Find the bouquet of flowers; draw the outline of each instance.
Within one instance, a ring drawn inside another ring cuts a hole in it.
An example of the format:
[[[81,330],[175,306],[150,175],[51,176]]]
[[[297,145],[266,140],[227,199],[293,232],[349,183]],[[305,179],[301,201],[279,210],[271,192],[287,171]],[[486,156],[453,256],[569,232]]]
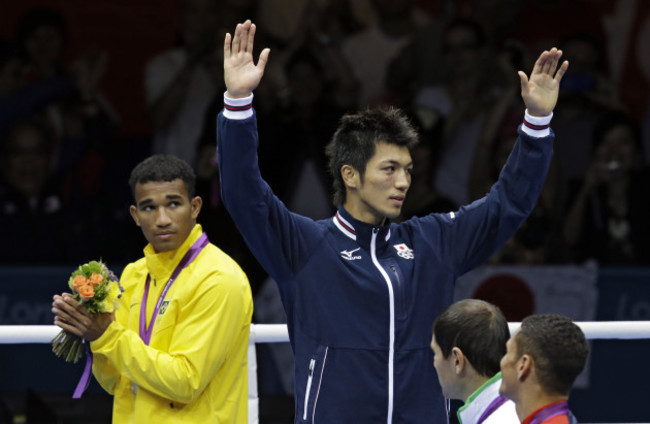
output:
[[[123,291],[115,274],[101,261],[92,261],[82,265],[71,274],[68,284],[73,294],[73,298],[86,307],[90,313],[111,313],[119,307],[119,299]],[[83,339],[62,329],[52,341],[52,350],[58,357],[62,357],[68,362],[77,362],[84,355]]]

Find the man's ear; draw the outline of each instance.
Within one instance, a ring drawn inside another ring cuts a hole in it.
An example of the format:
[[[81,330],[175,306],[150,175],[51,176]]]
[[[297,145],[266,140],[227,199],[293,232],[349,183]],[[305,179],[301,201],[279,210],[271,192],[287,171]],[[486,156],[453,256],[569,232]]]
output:
[[[191,206],[191,213],[192,219],[196,220],[197,219],[201,209],[202,205],[202,198],[198,196],[193,197],[190,202]]]
[[[135,205],[131,205],[129,209],[130,213],[130,214],[138,227],[142,226],[141,225],[136,212],[137,212],[137,209]]]
[[[519,381],[524,381],[533,373],[534,369],[534,359],[530,356],[528,354],[524,354],[519,358],[517,366],[517,377]]]
[[[456,374],[461,374],[465,368],[467,364],[467,360],[464,355],[462,351],[457,347],[453,347],[450,353],[450,355],[453,361]]]
[[[359,187],[360,183],[360,176],[358,172],[355,168],[350,165],[343,165],[341,168],[341,174],[345,187],[349,189],[355,189]]]

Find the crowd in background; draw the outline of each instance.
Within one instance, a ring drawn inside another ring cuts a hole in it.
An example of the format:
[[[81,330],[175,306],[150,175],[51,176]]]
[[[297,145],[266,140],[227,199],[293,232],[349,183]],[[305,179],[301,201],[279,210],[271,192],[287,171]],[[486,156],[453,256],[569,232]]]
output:
[[[122,117],[109,93],[102,92],[102,80],[110,71],[128,65],[111,62],[100,48],[85,54],[65,53],[70,29],[64,13],[55,9],[33,9],[22,16],[13,35],[0,41],[0,242],[0,265],[75,264],[98,258],[121,265],[138,258],[145,243],[127,211],[132,200],[127,181],[132,166],[151,153],[171,153],[188,161],[196,170],[203,208],[199,219],[211,241],[235,258],[247,272],[255,290],[267,277],[249,252],[221,202],[216,157],[216,116],[223,104],[222,36],[248,17],[258,24],[256,47],[270,47],[272,59],[255,97],[260,137],[259,157],[262,174],[275,193],[293,210],[316,219],[329,217],[335,209],[330,200],[331,180],[326,170],[324,148],[343,113],[370,106],[393,105],[404,109],[419,130],[422,141],[413,153],[415,171],[401,219],[433,212],[448,212],[485,195],[512,148],[524,110],[519,94],[518,70],[529,72],[538,53],[556,45],[570,62],[552,123],[556,136],[554,160],[538,205],[524,226],[490,262],[504,264],[552,264],[581,262],[592,258],[604,265],[650,265],[650,251],[643,244],[650,236],[649,158],[650,150],[650,68],[636,79],[625,78],[619,66],[630,46],[650,47],[650,8],[643,1],[632,12],[613,5],[606,15],[600,1],[538,0],[395,1],[391,0],[179,0],[177,44],[147,59],[146,68],[131,71],[140,74],[152,133],[137,143],[121,135]],[[625,41],[615,25],[626,17],[636,24]]]

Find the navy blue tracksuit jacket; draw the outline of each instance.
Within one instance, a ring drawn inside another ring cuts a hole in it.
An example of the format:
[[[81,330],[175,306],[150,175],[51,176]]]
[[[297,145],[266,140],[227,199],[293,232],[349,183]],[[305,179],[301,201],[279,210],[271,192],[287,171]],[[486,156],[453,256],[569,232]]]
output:
[[[415,423],[447,423],[447,411],[434,368],[430,343],[433,320],[453,300],[454,284],[457,277],[485,261],[511,237],[535,205],[551,160],[553,135],[541,138],[530,137],[520,127],[518,140],[497,182],[485,197],[450,213],[432,215],[377,227],[355,220],[341,206],[333,218],[317,221],[290,212],[261,178],[257,163],[257,129],[254,111],[245,104],[242,111],[226,110],[218,118],[218,155],[223,201],[256,258],[278,285],[288,321],[289,334],[295,357],[295,423],[340,424]]]

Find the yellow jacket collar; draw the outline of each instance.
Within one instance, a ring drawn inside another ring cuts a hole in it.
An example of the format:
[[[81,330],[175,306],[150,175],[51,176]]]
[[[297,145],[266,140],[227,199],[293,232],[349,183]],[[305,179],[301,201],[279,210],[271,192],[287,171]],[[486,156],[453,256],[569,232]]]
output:
[[[162,281],[169,279],[175,268],[195,241],[200,237],[203,232],[202,228],[200,224],[196,224],[182,245],[176,250],[166,252],[156,253],[152,245],[148,244],[144,249],[144,253],[148,272],[152,279]]]

